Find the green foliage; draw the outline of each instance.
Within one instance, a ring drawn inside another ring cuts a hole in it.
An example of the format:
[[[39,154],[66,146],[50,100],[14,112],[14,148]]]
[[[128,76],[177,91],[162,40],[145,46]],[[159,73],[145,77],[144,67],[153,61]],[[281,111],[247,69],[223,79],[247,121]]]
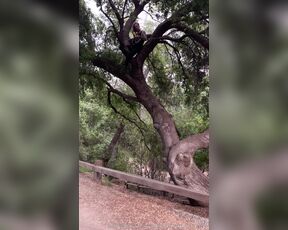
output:
[[[206,116],[207,115],[203,116],[203,114],[195,109],[195,111],[191,106],[189,107],[183,106],[180,111],[179,107],[175,107],[176,111],[172,110],[174,115],[175,122],[179,132],[180,132],[180,137],[181,139],[186,137],[189,135],[202,132],[207,129],[209,125],[209,121]]]
[[[173,12],[178,11],[182,9],[185,9],[186,6],[190,8],[192,13],[193,10],[193,16],[196,17],[200,17],[206,14],[208,14],[209,8],[209,1],[207,0],[172,0],[166,1],[152,0],[150,5],[149,6],[149,11],[153,13],[153,9],[157,8],[158,12],[160,12],[161,18],[166,18],[172,14]],[[187,21],[190,19],[191,21],[191,15],[189,14],[190,15],[185,15],[187,16],[181,19]]]
[[[93,163],[97,159],[101,157],[105,149],[109,143],[109,139],[111,139],[113,134],[113,130],[116,124],[111,119],[113,115],[106,105],[99,102],[97,98],[91,90],[87,90],[85,96],[80,99],[79,107],[80,113],[80,125],[79,129],[80,133],[80,150],[79,148],[80,156],[80,160],[88,161]],[[98,131],[101,130],[101,132]]]
[[[196,151],[196,152],[194,156],[194,161],[197,166],[202,170],[208,171],[209,169],[209,152],[206,148],[205,150],[200,150]]]
[[[125,154],[125,152],[119,152],[117,155],[115,162],[113,162],[113,166],[110,168],[114,168],[113,169],[121,171],[126,172],[130,171],[129,158],[129,154]]]
[[[207,76],[208,60],[208,51],[190,39],[186,37],[179,43],[160,44],[156,47],[146,63],[146,66],[149,72],[149,82],[155,94],[161,98],[164,104],[171,105],[179,104],[179,101],[185,100],[187,105],[199,106],[201,104],[203,110],[208,114],[208,98],[209,84]],[[80,90],[93,87],[103,86],[103,82],[99,84],[95,79],[100,78],[107,80],[107,75],[89,65],[89,60],[95,55],[99,55],[117,63],[125,69],[124,59],[119,49],[119,45],[111,23],[106,21],[102,13],[100,17],[95,18],[89,9],[85,6],[84,1],[80,1],[80,71],[84,69],[84,71],[93,72],[97,76],[92,76],[80,74]],[[159,1],[155,0],[148,3],[148,10],[151,15],[161,21],[172,14],[177,10],[186,10],[188,6],[192,10],[182,18],[181,16],[181,21],[197,31],[201,32],[202,35],[208,37],[208,24],[207,20],[208,14],[208,0],[201,0]],[[118,30],[118,22],[108,1],[106,0],[96,1],[98,6],[102,6],[103,11],[108,15]],[[134,9],[132,1],[128,1],[128,4],[124,11],[124,15],[129,15]],[[115,7],[121,12],[123,9],[123,1],[114,0]],[[141,26],[148,29],[156,26],[155,22],[147,21],[147,25]],[[168,36],[176,38],[180,37],[182,33],[176,32]]]
[[[109,177],[106,176],[102,176],[101,180],[101,184],[106,186],[110,186],[108,187],[112,186],[112,183],[110,182]]]
[[[156,170],[165,170],[162,160],[161,149],[161,140],[153,127],[149,116],[146,111],[135,105],[134,109],[140,113],[142,118],[147,125],[143,125],[144,137],[136,126],[126,121],[124,134],[122,135],[118,144],[116,159],[109,167],[122,171],[135,173],[140,175],[142,166],[149,164],[151,162],[155,162]],[[111,108],[104,104],[95,96],[91,90],[87,90],[84,97],[80,100],[80,159],[83,160],[93,162],[97,159],[101,159],[102,155],[106,151],[109,144],[117,127],[119,117],[117,118]],[[182,104],[180,105],[169,107],[173,114],[177,126],[180,133],[180,138],[184,138],[191,134],[201,132],[208,128],[208,121],[202,114],[195,110]],[[195,163],[202,169],[208,170],[209,160],[207,150],[201,150],[195,154]],[[115,95],[113,102],[122,113],[128,116],[131,109],[127,106],[118,107],[124,102]]]
[[[165,168],[162,161],[161,151],[162,151],[161,141],[152,124],[150,116],[138,103],[126,103],[119,95],[111,94],[111,103],[122,116],[115,113],[107,103],[107,89],[104,81],[108,82],[122,92],[133,95],[130,88],[122,82],[102,70],[91,65],[91,61],[95,56],[104,58],[119,64],[119,71],[125,71],[125,60],[119,49],[119,45],[111,23],[102,14],[96,18],[81,0],[80,5],[80,77],[79,81],[80,87],[80,159],[92,162],[100,158],[106,150],[120,121],[125,123],[125,130],[118,143],[116,160],[111,167],[118,170],[141,174],[142,166],[153,163],[158,171]],[[146,61],[144,69],[147,73],[147,81],[154,94],[160,98],[163,105],[173,116],[181,138],[207,129],[209,122],[208,100],[209,96],[208,61],[208,51],[186,36],[178,43],[170,42],[157,45]],[[204,36],[208,37],[208,23],[205,19],[208,15],[208,0],[180,0],[162,1],[152,0],[148,5],[148,10],[151,15],[161,21],[170,16],[177,10],[186,10],[188,5],[192,11],[181,17],[182,22],[199,32]],[[116,17],[111,8],[108,0],[96,0],[97,4],[107,13],[118,29],[119,28]],[[202,169],[208,169],[208,151],[201,151],[195,155],[195,162]],[[123,15],[130,14],[134,9],[132,1],[127,1],[128,3]],[[152,32],[156,25],[154,21],[140,26]],[[124,1],[114,0],[115,6],[121,12],[123,8]],[[171,32],[170,37],[178,39],[184,34],[177,32]],[[180,19],[177,14],[173,20]],[[136,114],[144,121],[140,121]],[[128,118],[130,122],[122,117]]]
[[[79,166],[79,173],[83,173],[92,172],[92,170],[86,168],[81,166]]]
[[[106,49],[101,53],[101,55],[100,56],[106,59],[108,59],[115,62],[115,63],[120,64],[122,63],[124,59],[123,60],[123,56],[119,53],[121,52],[115,52],[114,50]],[[123,68],[125,67],[123,66],[122,66]]]
[[[109,144],[114,134],[118,124],[116,115],[110,107],[106,103],[102,101],[101,95],[95,95],[92,90],[86,90],[84,95],[80,99],[80,147],[79,151],[81,160],[88,161],[94,163],[96,159],[101,159]],[[133,171],[129,158],[134,158],[134,164],[140,164],[148,163],[150,159],[157,157],[160,159],[161,151],[161,145],[158,137],[152,125],[147,126],[136,120],[139,119],[131,114],[131,109],[139,112],[139,105],[133,104],[129,105],[123,102],[123,100],[117,96],[113,96],[112,99],[113,106],[116,106],[119,111],[134,120],[144,131],[144,138],[136,126],[126,121],[124,134],[118,144],[116,161],[109,167],[122,171]],[[144,139],[151,150],[150,152],[144,145]],[[144,119],[150,119],[142,110]]]
[[[79,22],[80,20],[79,27],[79,32],[80,44],[80,48],[86,47],[90,47],[88,48],[92,49],[96,46],[95,45],[93,37],[96,35],[99,28],[96,29],[95,24],[92,22],[95,22],[96,19],[92,13],[91,10],[86,8],[84,0],[80,0],[79,5]],[[97,22],[100,23],[99,19]]]
[[[153,77],[153,78],[150,79],[150,84],[153,86],[154,92],[157,95],[162,99],[163,99],[168,102],[168,96],[171,91],[173,87],[172,80],[168,77],[172,75],[169,74],[169,68],[166,67],[167,62],[166,58],[163,54],[164,48],[162,47],[157,47],[152,54],[151,54],[147,63]]]

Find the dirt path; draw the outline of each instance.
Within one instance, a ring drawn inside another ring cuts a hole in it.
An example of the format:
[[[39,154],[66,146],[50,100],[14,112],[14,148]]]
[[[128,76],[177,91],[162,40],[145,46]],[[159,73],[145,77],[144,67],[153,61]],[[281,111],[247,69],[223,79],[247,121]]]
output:
[[[91,174],[81,173],[79,177],[79,214],[80,230],[204,230],[209,229],[208,224],[208,210],[205,208],[187,206],[167,201],[167,200],[134,192],[128,191],[121,186],[114,185],[112,186],[105,186],[92,180]]]

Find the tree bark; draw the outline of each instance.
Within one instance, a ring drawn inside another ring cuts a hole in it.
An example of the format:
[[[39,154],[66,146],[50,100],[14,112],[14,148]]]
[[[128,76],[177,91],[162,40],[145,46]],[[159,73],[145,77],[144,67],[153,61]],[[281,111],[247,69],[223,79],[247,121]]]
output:
[[[171,114],[163,106],[158,98],[154,96],[150,88],[145,81],[142,71],[134,71],[134,83],[132,88],[139,101],[146,109],[152,117],[154,127],[160,135],[163,146],[163,153],[168,170],[175,184],[187,187],[207,194],[209,185],[208,179],[195,164],[193,158],[195,152],[199,149],[208,147],[209,143],[209,135],[208,130],[202,133],[189,136],[182,140],[180,140],[176,129],[175,123]]]
[[[137,98],[137,101],[143,105],[149,113],[153,121],[154,128],[156,129],[160,136],[163,147],[163,155],[169,173],[174,183],[181,186],[185,186],[197,191],[208,193],[208,189],[209,185],[208,178],[204,176],[194,163],[193,158],[195,151],[201,148],[207,148],[209,143],[209,135],[208,131],[204,132],[204,133],[192,135],[180,141],[172,115],[164,108],[159,99],[155,96],[146,82],[143,72],[143,64],[141,60],[136,57],[132,59],[131,64],[132,69],[125,73],[125,74],[120,71],[116,71],[116,66],[109,62],[95,58],[94,60],[94,64],[99,64],[98,67],[102,68],[111,73],[115,76],[123,80],[134,92]]]
[[[121,123],[117,129],[112,139],[104,156],[103,162],[104,160],[104,164],[105,168],[106,166],[110,167],[113,166],[114,161],[115,163],[117,153],[116,149],[117,145],[122,133],[124,132],[124,125]]]
[[[190,136],[180,141],[172,115],[166,110],[157,97],[154,96],[150,88],[147,84],[143,72],[143,64],[149,55],[160,41],[162,36],[170,29],[175,28],[183,32],[194,41],[196,41],[208,50],[209,46],[209,40],[203,36],[198,32],[191,29],[181,22],[181,17],[191,12],[191,8],[196,8],[195,2],[191,1],[176,11],[166,20],[159,24],[141,50],[136,56],[129,61],[129,65],[124,65],[118,64],[113,61],[101,56],[95,56],[92,61],[94,65],[112,74],[116,77],[124,81],[134,92],[139,102],[144,106],[151,116],[155,128],[160,135],[163,146],[163,153],[167,167],[172,179],[176,184],[189,187],[194,190],[202,191],[208,194],[208,180],[197,167],[193,160],[193,156],[196,150],[202,148],[207,148],[209,143],[209,135],[207,131],[203,133]],[[120,49],[127,58],[129,54],[129,32],[133,23],[149,1],[133,1],[135,8],[133,12],[125,23],[119,19],[119,15],[117,16],[117,10],[112,6],[120,25],[120,29],[119,33],[115,32],[120,43]]]

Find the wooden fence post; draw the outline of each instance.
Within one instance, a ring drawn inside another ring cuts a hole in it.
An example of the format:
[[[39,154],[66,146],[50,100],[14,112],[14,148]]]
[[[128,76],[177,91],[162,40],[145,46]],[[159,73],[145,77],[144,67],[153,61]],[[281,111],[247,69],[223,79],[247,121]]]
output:
[[[99,182],[100,181],[102,180],[102,174],[98,172],[94,171],[93,172],[93,179]]]

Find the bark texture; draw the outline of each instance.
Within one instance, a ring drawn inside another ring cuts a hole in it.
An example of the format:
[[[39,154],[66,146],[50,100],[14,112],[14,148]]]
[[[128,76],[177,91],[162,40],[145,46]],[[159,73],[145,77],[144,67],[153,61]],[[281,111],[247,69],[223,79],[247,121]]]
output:
[[[198,168],[194,162],[193,157],[195,153],[198,149],[208,148],[209,144],[209,132],[208,130],[202,133],[189,136],[179,142],[171,148],[169,153],[168,160],[169,168],[174,176],[179,179],[183,181],[184,185],[192,187],[196,190],[201,191],[208,193],[209,182],[207,177]]]
[[[106,154],[105,152],[104,161],[104,166],[108,166],[109,167],[113,166],[114,162],[115,162],[117,153],[116,148],[117,148],[117,144],[121,136],[121,135],[124,131],[124,125],[121,123],[117,129],[109,145]]]
[[[203,148],[207,148],[209,144],[209,132],[207,131],[202,133],[189,136],[182,140],[179,139],[173,116],[166,110],[157,97],[156,98],[147,84],[143,76],[141,76],[142,72],[138,71],[139,75],[134,75],[135,83],[133,89],[140,103],[144,106],[151,116],[153,120],[153,124],[160,136],[163,146],[163,152],[168,170],[175,184],[188,187],[196,191],[200,191],[207,194],[209,185],[208,179],[195,164],[193,158],[194,155],[197,150]]]
[[[156,46],[164,40],[172,38],[163,35],[172,28],[182,32],[188,37],[207,50],[209,49],[209,40],[199,32],[191,28],[186,24],[181,21],[183,16],[189,14],[196,5],[194,1],[189,2],[181,7],[170,16],[158,25],[147,41],[139,52],[135,57],[129,59],[129,32],[138,15],[142,12],[146,4],[150,2],[149,0],[139,1],[138,0],[132,1],[134,5],[134,10],[125,22],[124,15],[119,13],[112,0],[108,0],[111,8],[115,15],[119,25],[119,32],[112,19],[106,13],[105,15],[111,22],[120,45],[119,47],[126,59],[126,66],[104,56],[96,55],[91,60],[92,64],[122,80],[134,91],[136,97],[122,93],[117,90],[113,90],[111,85],[107,82],[105,82],[110,91],[117,94],[126,100],[138,101],[144,106],[151,116],[155,128],[160,135],[163,146],[163,153],[168,170],[174,183],[182,186],[186,186],[192,189],[208,193],[208,178],[198,169],[193,160],[193,156],[196,150],[203,148],[207,148],[209,143],[209,135],[208,131],[198,134],[192,135],[180,141],[172,115],[167,111],[156,96],[155,96],[146,82],[143,72],[143,66],[145,61]],[[126,8],[126,0],[123,7]]]

